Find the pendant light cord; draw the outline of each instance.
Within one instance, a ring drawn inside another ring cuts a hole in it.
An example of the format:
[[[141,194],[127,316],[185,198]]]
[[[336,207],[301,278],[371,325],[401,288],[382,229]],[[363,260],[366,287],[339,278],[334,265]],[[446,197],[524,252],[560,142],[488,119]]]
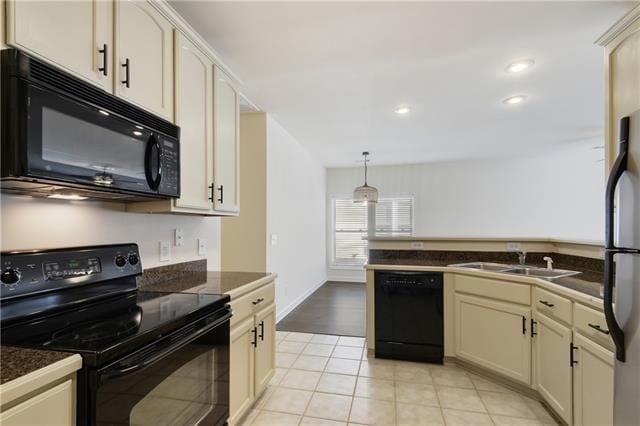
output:
[[[364,185],[367,186],[368,186],[367,181],[367,161],[368,163],[367,155],[369,154],[363,153],[364,159]]]

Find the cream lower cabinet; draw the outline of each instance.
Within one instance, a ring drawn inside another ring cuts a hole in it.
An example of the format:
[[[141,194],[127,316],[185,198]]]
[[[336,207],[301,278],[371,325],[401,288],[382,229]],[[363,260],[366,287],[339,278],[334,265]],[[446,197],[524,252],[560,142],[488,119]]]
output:
[[[515,304],[455,293],[456,331],[456,356],[492,370],[519,382],[530,385],[531,359],[531,340],[527,331],[531,316],[530,308]]]
[[[73,426],[76,424],[76,402],[75,379],[69,379],[7,410],[0,413],[0,424],[4,426],[22,425]]]
[[[230,335],[230,410],[229,425],[237,424],[256,399],[265,390],[275,371],[275,329],[276,319],[274,298],[275,290],[273,281],[243,296],[231,300],[231,307],[233,312]]]
[[[572,334],[571,329],[538,312],[534,312],[533,330],[535,358],[535,376],[532,384],[551,406],[568,424],[572,424],[572,369],[570,363],[570,351],[572,343]]]
[[[573,391],[574,395],[573,402],[574,424],[579,425],[613,425],[614,368],[614,354],[591,340],[584,337],[579,333],[574,332],[573,337],[575,363],[573,370]]]
[[[113,77],[113,2],[100,0],[84,1],[36,1],[10,0],[6,2],[7,20],[7,40],[8,44],[37,55],[93,83],[107,91],[112,91]]]
[[[255,327],[257,327],[258,333],[257,339],[258,344],[255,351],[255,382],[254,386],[256,395],[260,394],[267,386],[275,370],[275,335],[276,331],[275,326],[276,322],[275,317],[276,317],[275,304],[271,305],[258,312],[255,316]]]
[[[255,353],[253,344],[255,331],[253,316],[252,317],[233,327],[230,334],[230,361],[231,365],[230,380],[230,424],[235,424],[239,418],[251,405],[254,399],[254,375]]]

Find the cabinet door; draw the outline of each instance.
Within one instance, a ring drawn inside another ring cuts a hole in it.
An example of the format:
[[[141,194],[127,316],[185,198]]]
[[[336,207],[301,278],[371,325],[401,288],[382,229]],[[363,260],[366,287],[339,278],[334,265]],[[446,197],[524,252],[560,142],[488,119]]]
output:
[[[3,426],[20,425],[24,425],[71,426],[76,424],[75,419],[75,404],[76,396],[74,380],[68,380],[37,395],[1,413],[0,414],[0,422]]]
[[[573,333],[573,338],[576,348],[574,357],[577,362],[573,369],[574,405],[574,425],[613,425],[614,384],[614,356],[612,352],[577,333]]]
[[[7,2],[7,43],[37,55],[87,80],[108,91],[112,91],[113,77],[113,46],[112,42],[113,2],[103,0],[71,1],[32,1],[12,0]],[[107,64],[104,71],[100,70]],[[106,45],[106,52],[102,51]]]
[[[534,325],[536,334],[534,341],[536,357],[536,370],[534,383],[540,393],[550,405],[568,424],[572,424],[572,376],[570,362],[570,347],[572,340],[572,334],[570,329],[549,318],[542,314],[535,312],[535,318],[536,324]]]
[[[619,124],[621,118],[632,113],[640,108],[640,8],[636,8],[629,16],[629,26],[608,41],[605,46],[605,86],[606,92],[605,101],[606,109],[605,133],[607,173],[617,156]]]
[[[115,1],[115,15],[116,77],[115,88],[116,94],[170,120],[173,120],[173,60],[172,25],[149,2],[141,0],[132,0],[128,1]]]
[[[266,387],[275,371],[275,334],[276,330],[275,326],[276,322],[275,304],[272,304],[256,314],[255,319],[255,325],[258,331],[258,345],[256,349],[255,372],[255,395],[259,395]]]
[[[528,333],[528,326],[530,318],[530,308],[518,305],[455,293],[456,323],[456,352],[457,356],[487,368],[523,383],[530,384],[531,357],[531,340]]]
[[[229,424],[236,424],[238,420],[251,405],[254,399],[254,376],[255,346],[254,344],[256,336],[254,325],[254,318],[252,317],[247,320],[233,327],[230,333],[230,413]]]
[[[202,52],[180,33],[176,29],[175,38],[175,84],[176,108],[175,113],[176,123],[181,127],[180,148],[181,172],[181,196],[175,203],[176,207],[186,208],[204,213],[210,212],[213,206],[210,187],[212,181],[213,159],[212,115],[212,63]]]
[[[216,187],[215,210],[219,212],[230,213],[239,213],[239,201],[239,95],[231,80],[222,71],[215,67],[214,73],[214,182]]]

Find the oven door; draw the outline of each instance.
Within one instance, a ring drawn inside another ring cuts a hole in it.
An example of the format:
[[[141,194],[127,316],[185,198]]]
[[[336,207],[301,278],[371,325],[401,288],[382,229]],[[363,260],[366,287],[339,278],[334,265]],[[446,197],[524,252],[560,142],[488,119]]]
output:
[[[176,142],[165,136],[109,111],[24,81],[20,81],[27,96],[20,96],[21,102],[25,102],[26,118],[21,138],[26,139],[26,172],[27,176],[98,187],[108,190],[152,194],[157,194],[162,176],[162,161],[163,147]]]
[[[96,398],[89,403],[94,406],[89,425],[147,425],[151,426],[172,425],[216,425],[226,423],[229,413],[229,320],[231,314],[226,308],[223,314],[219,312],[177,331],[150,346],[137,351],[98,371],[97,378],[97,390],[92,396]]]

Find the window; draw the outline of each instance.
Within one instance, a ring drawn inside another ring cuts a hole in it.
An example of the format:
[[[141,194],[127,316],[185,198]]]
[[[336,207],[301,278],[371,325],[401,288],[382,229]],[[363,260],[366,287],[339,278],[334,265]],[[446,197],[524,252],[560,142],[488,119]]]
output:
[[[355,204],[351,198],[333,198],[333,253],[332,266],[347,268],[359,268],[367,261],[368,253],[368,242],[365,238],[369,233],[369,228],[375,230],[375,236],[408,236],[413,234],[413,197],[380,198],[377,204],[371,205]]]

